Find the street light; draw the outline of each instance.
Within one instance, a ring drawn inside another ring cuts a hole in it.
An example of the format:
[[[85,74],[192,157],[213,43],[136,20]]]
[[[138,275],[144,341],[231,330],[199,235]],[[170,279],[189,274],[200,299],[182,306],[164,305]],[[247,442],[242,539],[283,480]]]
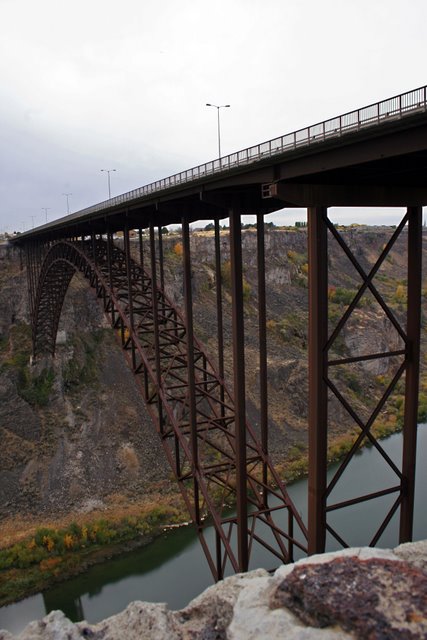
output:
[[[107,172],[108,178],[108,189],[109,199],[111,199],[110,179],[110,172],[114,172],[117,170],[115,169],[102,169],[99,171],[103,172]]]
[[[46,224],[48,221],[48,215],[47,211],[51,208],[46,207],[42,207],[42,210],[46,211],[45,212]]]
[[[221,157],[221,151],[220,132],[220,109],[223,108],[227,108],[231,106],[229,104],[225,105],[215,105],[210,103],[206,103],[206,106],[211,107],[213,107],[217,109],[217,120],[218,140],[218,150],[219,160]]]
[[[69,201],[69,196],[73,195],[71,194],[73,193],[63,193],[62,196],[63,194],[66,198],[67,206],[67,214],[70,214]]]

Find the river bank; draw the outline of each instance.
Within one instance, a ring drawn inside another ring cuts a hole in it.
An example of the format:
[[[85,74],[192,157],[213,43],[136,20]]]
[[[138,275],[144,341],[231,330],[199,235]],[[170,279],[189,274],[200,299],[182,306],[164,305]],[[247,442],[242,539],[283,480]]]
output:
[[[86,571],[89,567],[106,561],[116,556],[148,545],[167,528],[183,526],[188,518],[179,500],[174,500],[174,505],[164,499],[155,505],[139,507],[138,514],[135,504],[124,517],[122,508],[119,512],[104,514],[99,518],[99,512],[89,519],[74,520],[65,526],[30,526],[31,535],[22,535],[22,529],[18,533],[18,541],[0,550],[0,607],[18,601],[31,595],[47,589],[56,583],[61,582]]]

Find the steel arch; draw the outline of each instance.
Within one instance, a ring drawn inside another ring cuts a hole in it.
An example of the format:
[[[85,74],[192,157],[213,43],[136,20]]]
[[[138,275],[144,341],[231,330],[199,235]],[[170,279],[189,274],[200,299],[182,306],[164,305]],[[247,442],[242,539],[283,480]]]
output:
[[[230,565],[233,571],[247,571],[252,547],[259,543],[278,561],[287,562],[292,561],[294,546],[306,552],[306,528],[285,487],[254,430],[245,422],[244,476],[237,460],[238,440],[234,399],[199,342],[194,338],[188,308],[185,319],[156,283],[156,266],[154,261],[150,275],[131,257],[125,237],[125,251],[115,245],[109,233],[106,239],[61,241],[49,246],[40,270],[34,302],[33,338],[35,355],[47,351],[54,353],[57,328],[66,292],[74,274],[78,271],[88,280],[117,334],[130,366],[138,382],[149,412],[162,441],[163,447],[197,531],[214,577],[219,580]],[[206,525],[213,523],[217,537],[212,543],[205,535]],[[230,513],[229,504],[244,503],[243,515]],[[239,482],[244,494],[238,493]],[[239,551],[243,543],[245,554]]]

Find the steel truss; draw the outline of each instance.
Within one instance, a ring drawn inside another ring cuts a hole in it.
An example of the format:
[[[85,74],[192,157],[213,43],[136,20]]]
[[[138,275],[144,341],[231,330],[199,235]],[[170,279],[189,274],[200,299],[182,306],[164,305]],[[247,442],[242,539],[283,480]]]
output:
[[[197,531],[215,579],[220,579],[228,571],[246,571],[255,545],[268,550],[275,561],[292,561],[295,548],[311,553],[324,552],[327,535],[345,547],[348,543],[330,522],[330,513],[386,495],[393,496],[393,503],[368,544],[375,545],[400,508],[400,542],[412,539],[420,343],[422,207],[410,207],[370,271],[366,271],[327,215],[327,207],[313,207],[308,209],[309,301],[309,494],[307,530],[272,464],[268,450],[268,415],[264,215],[257,215],[257,245],[259,328],[260,422],[259,435],[246,421],[243,284],[243,267],[240,213],[229,209],[232,307],[233,393],[224,383],[224,352],[219,221],[215,221],[215,252],[218,356],[214,364],[194,334],[189,221],[182,217],[184,311],[183,315],[165,294],[164,256],[161,229],[149,224],[148,252],[141,228],[132,252],[129,227],[124,226],[121,249],[110,231],[52,242],[28,241],[26,252],[35,355],[53,350],[64,297],[75,271],[82,272],[104,307],[136,378]],[[398,335],[402,348],[388,351],[336,357],[336,342],[364,295],[369,292]],[[338,368],[381,358],[391,358],[398,363],[396,371],[367,417],[359,412],[333,378]],[[394,473],[395,483],[380,490],[334,504],[332,493],[362,444],[368,441]],[[352,301],[329,333],[328,329],[328,236],[340,247],[362,282]],[[375,277],[395,244],[407,234],[407,303],[406,326],[399,321],[376,286]],[[372,429],[398,383],[405,387],[404,446],[401,464],[394,463],[386,453]],[[359,431],[352,446],[341,462],[331,482],[327,483],[328,394],[340,403]],[[215,540],[206,537],[206,525],[214,524]],[[230,512],[229,505],[235,505],[237,513]]]
[[[309,552],[324,552],[327,532],[343,547],[350,546],[330,523],[328,517],[332,512],[388,495],[394,495],[393,503],[368,544],[375,546],[400,506],[400,543],[412,540],[419,375],[421,293],[422,207],[410,207],[370,271],[366,272],[337,229],[327,217],[327,207],[313,207],[308,212],[309,236],[310,320],[309,345],[310,395],[309,417],[310,457],[309,480]],[[337,339],[355,311],[363,296],[367,291],[371,294],[398,335],[403,348],[392,351],[369,353],[343,358],[333,357],[332,352]],[[366,419],[352,406],[351,398],[339,389],[333,378],[333,370],[342,366],[381,358],[392,358],[399,363],[394,374],[377,403]],[[336,503],[330,500],[331,494],[360,447],[367,442],[374,448],[392,471],[395,478],[394,484],[377,491]],[[334,239],[353,266],[362,283],[330,335],[328,335],[328,234]],[[407,304],[406,327],[399,321],[375,285],[375,277],[398,239],[407,231]],[[403,433],[404,444],[401,465],[395,464],[373,433],[372,428],[398,383],[404,379],[405,405]],[[326,481],[328,432],[328,391],[336,398],[351,418],[359,431],[349,451],[344,457],[330,482]]]
[[[227,571],[247,571],[254,546],[261,546],[271,554],[271,568],[278,562],[292,562],[295,546],[306,553],[306,529],[268,455],[267,434],[267,393],[264,379],[261,394],[261,438],[245,419],[242,268],[239,215],[232,217],[231,249],[233,280],[234,397],[224,382],[223,341],[219,251],[217,251],[217,285],[219,372],[194,334],[189,224],[183,219],[182,231],[185,316],[178,310],[164,292],[162,233],[150,225],[149,256],[144,255],[142,233],[139,229],[138,262],[131,254],[129,228],[124,228],[123,249],[119,247],[110,234],[65,240],[44,247],[43,263],[35,261],[31,248],[27,252],[30,288],[32,292],[34,355],[48,351],[54,353],[57,328],[65,294],[75,271],[82,273],[95,292],[109,318],[139,385],[190,514],[196,528],[214,578],[221,579]],[[260,267],[260,371],[266,373],[264,267]],[[259,224],[259,259],[263,261],[263,224]],[[215,527],[215,541],[205,535],[206,526],[211,524]],[[216,242],[219,246],[219,226],[217,222]]]

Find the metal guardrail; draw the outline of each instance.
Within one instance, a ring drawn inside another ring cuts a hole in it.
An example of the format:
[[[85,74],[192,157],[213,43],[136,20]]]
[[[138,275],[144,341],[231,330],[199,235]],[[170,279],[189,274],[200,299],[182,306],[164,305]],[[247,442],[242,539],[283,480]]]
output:
[[[187,183],[257,161],[313,144],[334,138],[391,120],[397,120],[417,111],[427,111],[427,85],[419,88],[364,107],[242,150],[162,179],[120,195],[67,216],[68,220],[89,214],[173,187]]]

